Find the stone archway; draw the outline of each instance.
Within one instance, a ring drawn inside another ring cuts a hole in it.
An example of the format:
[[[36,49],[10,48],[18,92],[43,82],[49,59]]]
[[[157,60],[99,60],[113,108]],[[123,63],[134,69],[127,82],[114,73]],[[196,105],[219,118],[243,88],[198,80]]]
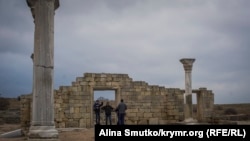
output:
[[[120,88],[118,87],[103,86],[99,87],[100,86],[94,86],[92,91],[91,92],[91,99],[93,99],[93,100],[90,101],[92,102],[91,105],[95,104],[94,103],[94,92],[96,90],[101,91],[110,90],[114,90],[115,94],[115,100],[113,101],[109,101],[111,102],[111,106],[114,108],[117,108],[115,107],[119,104],[120,98]],[[91,121],[94,121],[95,120],[94,115],[93,108],[91,111]],[[113,122],[113,124],[117,122],[117,118],[116,115],[112,114]],[[90,122],[92,123],[91,126],[94,126],[94,122]],[[108,101],[101,101],[105,103]]]
[[[77,77],[75,82],[72,82],[72,86],[62,86],[57,90],[55,92],[55,106],[56,116],[55,120],[57,121],[57,127],[63,128],[68,127],[94,127],[93,120],[93,114],[94,94],[94,90],[115,90],[115,94],[116,106],[122,97],[121,90],[125,88],[133,82],[131,78],[129,78],[127,74],[121,74],[99,73],[85,73],[83,77]]]

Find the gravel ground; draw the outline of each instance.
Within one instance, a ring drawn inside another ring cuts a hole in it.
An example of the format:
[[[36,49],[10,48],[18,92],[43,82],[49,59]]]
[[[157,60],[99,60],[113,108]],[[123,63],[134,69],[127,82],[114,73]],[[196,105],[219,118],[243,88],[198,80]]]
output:
[[[59,133],[59,137],[60,141],[94,141],[94,128],[88,128],[90,129],[84,128],[80,128],[82,129],[58,129]],[[12,131],[18,129],[20,129],[20,125],[10,124],[2,124],[4,125],[0,125],[0,134],[1,134]],[[12,138],[0,138],[0,141],[17,141],[28,140],[24,137],[16,137]]]

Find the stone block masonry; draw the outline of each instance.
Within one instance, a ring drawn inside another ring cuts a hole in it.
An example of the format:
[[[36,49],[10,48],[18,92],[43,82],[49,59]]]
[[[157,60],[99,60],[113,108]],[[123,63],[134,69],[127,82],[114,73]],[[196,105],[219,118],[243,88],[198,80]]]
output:
[[[168,124],[183,121],[184,119],[184,102],[183,95],[186,91],[178,88],[166,88],[162,86],[154,85],[150,85],[146,82],[142,81],[135,81],[126,74],[100,73],[86,73],[81,77],[77,77],[71,86],[62,86],[58,89],[54,91],[54,106],[55,122],[56,128],[68,128],[72,127],[77,128],[89,128],[94,126],[94,115],[92,107],[94,103],[94,90],[115,90],[115,101],[110,102],[112,106],[116,107],[122,98],[127,105],[128,108],[125,120],[126,124],[138,125],[143,124]],[[207,119],[212,115],[211,111],[212,111],[214,100],[212,91],[205,88],[201,88],[192,91],[197,94],[197,102],[199,105],[197,109],[199,120],[205,121]],[[24,94],[21,98],[21,116],[22,128],[25,132],[29,126],[28,125],[30,121],[30,110],[32,101],[32,97]],[[113,117],[115,118],[115,113],[113,113]]]

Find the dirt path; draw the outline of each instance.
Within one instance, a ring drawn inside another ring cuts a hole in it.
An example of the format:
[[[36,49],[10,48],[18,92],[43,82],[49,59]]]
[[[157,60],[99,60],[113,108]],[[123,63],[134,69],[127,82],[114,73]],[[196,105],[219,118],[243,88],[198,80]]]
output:
[[[59,137],[60,141],[84,141],[82,140],[90,141],[94,141],[94,128],[88,128],[90,129],[85,128],[83,129],[76,129],[72,130],[66,129],[68,130],[58,129],[59,133]],[[10,124],[2,124],[4,125],[0,125],[0,134],[2,134],[8,132],[13,131],[17,129],[20,129],[20,125]],[[0,141],[19,141],[26,140],[26,138],[24,137],[17,137],[15,138],[0,138]]]
[[[59,133],[59,140],[62,141],[94,141],[94,128],[82,128],[80,129],[58,129]],[[10,124],[3,124],[5,125],[0,125],[0,134],[7,132],[17,130],[15,129],[20,129],[20,125]],[[17,138],[0,138],[0,141],[23,141],[27,139],[24,137],[19,137]],[[241,125],[250,125],[250,121],[239,121],[238,124]]]

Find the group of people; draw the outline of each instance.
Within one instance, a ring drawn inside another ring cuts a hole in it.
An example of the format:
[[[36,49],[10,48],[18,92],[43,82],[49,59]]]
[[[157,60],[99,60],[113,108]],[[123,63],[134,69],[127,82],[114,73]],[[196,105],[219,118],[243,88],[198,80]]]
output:
[[[114,109],[109,103],[108,101],[105,106],[103,106],[103,102],[100,103],[97,99],[93,106],[94,111],[96,116],[96,124],[99,125],[100,123],[100,111],[103,110],[105,111],[106,125],[108,125],[108,121],[111,126],[112,124],[112,112],[115,111],[117,115],[118,119],[117,125],[124,125],[125,118],[127,107],[127,105],[125,104],[123,99],[121,99],[120,104],[119,102],[118,106]]]

